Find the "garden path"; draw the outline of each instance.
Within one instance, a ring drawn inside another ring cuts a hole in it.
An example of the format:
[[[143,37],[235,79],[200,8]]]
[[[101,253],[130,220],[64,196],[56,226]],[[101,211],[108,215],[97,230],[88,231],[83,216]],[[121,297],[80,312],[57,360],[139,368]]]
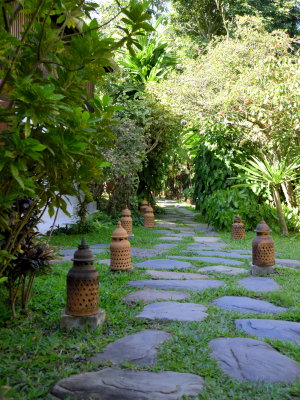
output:
[[[169,235],[160,238],[163,243],[155,249],[173,253],[166,258],[150,259],[158,255],[147,251],[147,260],[136,264],[137,268],[147,268],[146,272],[151,279],[129,281],[129,286],[141,289],[124,297],[123,301],[133,307],[143,305],[143,310],[136,315],[137,319],[155,320],[158,328],[162,323],[167,331],[168,321],[190,322],[199,323],[209,317],[210,308],[248,315],[255,314],[258,318],[235,319],[236,335],[243,332],[243,337],[221,337],[217,332],[214,339],[209,342],[210,356],[215,359],[224,374],[239,380],[270,383],[283,382],[288,383],[300,378],[300,364],[281,353],[263,341],[264,338],[277,338],[284,341],[300,342],[300,323],[269,318],[285,312],[286,308],[255,298],[255,292],[280,291],[280,286],[271,278],[249,277],[250,249],[238,250],[226,250],[227,244],[222,241],[216,232],[206,225],[195,223],[193,211],[188,210],[171,201],[164,201],[159,204],[165,207],[167,214],[156,223],[156,232]],[[172,336],[162,329],[145,329],[109,344],[102,353],[97,354],[89,361],[98,362],[110,361],[114,367],[72,376],[57,383],[52,392],[52,399],[88,399],[175,400],[187,396],[198,396],[205,385],[205,380],[198,375],[168,371],[156,372],[130,370],[116,368],[119,364],[125,361],[138,365],[156,365],[159,346],[172,341]],[[212,293],[219,288],[225,288],[232,284],[250,294],[249,296],[209,296],[213,299],[207,304],[194,303],[191,299],[192,293]],[[300,262],[295,260],[286,260],[281,264],[297,267]],[[176,248],[183,241],[187,250],[178,249],[176,255]],[[260,340],[244,337],[247,335],[258,337]],[[220,275],[227,278],[226,283],[220,279]],[[199,269],[199,261],[204,264]],[[191,256],[182,256],[187,252]],[[101,260],[103,264],[110,260]],[[186,243],[190,238],[193,243]],[[232,265],[239,265],[238,269]]]

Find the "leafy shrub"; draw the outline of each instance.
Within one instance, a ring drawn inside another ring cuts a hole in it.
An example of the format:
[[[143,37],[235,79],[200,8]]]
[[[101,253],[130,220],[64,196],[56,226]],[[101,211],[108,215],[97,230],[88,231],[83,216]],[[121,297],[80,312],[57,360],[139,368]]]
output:
[[[195,187],[193,186],[191,187],[189,187],[183,190],[183,194],[186,201],[188,198],[192,198],[194,194],[195,190]]]
[[[213,226],[217,229],[226,230],[230,230],[233,219],[236,214],[239,214],[244,221],[246,230],[254,230],[261,218],[264,218],[267,223],[274,232],[279,232],[278,220],[276,208],[272,204],[265,202],[260,204],[259,199],[250,189],[245,188],[241,189],[235,188],[228,188],[224,190],[217,190],[212,194],[206,197],[204,201],[200,205],[200,211],[207,223]],[[286,206],[283,206],[283,211],[287,222],[288,228],[292,231],[299,231],[300,228],[299,208],[290,209]]]
[[[87,221],[83,223],[79,222],[71,225],[67,225],[63,227],[57,226],[53,231],[52,235],[59,235],[63,234],[66,235],[85,234],[93,232],[99,232],[103,226],[112,225],[117,225],[117,224],[121,217],[121,214],[109,215],[103,212],[99,211],[87,217]],[[141,216],[139,211],[133,209],[132,214],[133,226],[143,226],[143,219]]]
[[[218,229],[230,230],[233,219],[236,214],[239,214],[244,221],[246,230],[254,229],[259,221],[260,215],[260,209],[257,197],[248,189],[227,188],[229,189],[217,190],[213,193],[205,198],[205,200],[200,205],[200,211],[205,218],[206,222]]]
[[[299,207],[291,208],[289,208],[285,205],[283,205],[283,213],[289,230],[300,232],[300,211]]]

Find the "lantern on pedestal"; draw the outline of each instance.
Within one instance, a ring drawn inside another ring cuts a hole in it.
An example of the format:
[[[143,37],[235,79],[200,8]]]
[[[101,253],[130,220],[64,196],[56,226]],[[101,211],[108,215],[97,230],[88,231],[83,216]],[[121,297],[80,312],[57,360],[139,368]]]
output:
[[[68,273],[67,278],[67,299],[66,314],[73,316],[87,316],[97,314],[99,310],[99,303],[98,299],[99,283],[98,273],[93,265],[94,259],[93,253],[90,250],[84,238],[83,238],[81,243],[78,247],[78,250],[74,253],[73,266]]]
[[[128,236],[132,235],[132,219],[130,210],[126,207],[126,208],[122,210],[121,224],[122,226],[126,231],[128,235]]]
[[[253,239],[252,246],[252,265],[253,263],[252,272],[253,275],[266,275],[270,274],[274,272],[275,257],[274,242],[272,238],[269,234],[271,231],[266,222],[262,219],[255,229],[257,236]]]
[[[231,238],[234,240],[240,240],[245,239],[245,227],[243,222],[239,215],[237,215],[234,219],[232,226],[231,233]]]
[[[110,245],[110,268],[115,271],[120,270],[127,270],[132,269],[130,249],[130,242],[127,240],[128,236],[127,232],[122,226],[119,220],[118,226],[115,230],[112,235],[112,241]]]
[[[154,226],[154,217],[153,208],[150,206],[148,206],[145,211],[144,218],[144,227],[147,228],[153,228]]]
[[[145,200],[143,200],[140,207],[140,211],[142,216],[144,216],[146,208],[148,207],[148,202]]]

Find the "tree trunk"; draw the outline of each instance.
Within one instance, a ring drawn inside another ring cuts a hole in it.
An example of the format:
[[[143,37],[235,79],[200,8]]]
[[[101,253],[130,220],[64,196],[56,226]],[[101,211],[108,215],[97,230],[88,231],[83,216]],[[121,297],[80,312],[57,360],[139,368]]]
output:
[[[281,228],[281,231],[284,236],[288,236],[288,230],[285,219],[283,214],[282,205],[281,203],[279,191],[277,187],[273,189],[273,197],[276,207],[280,224]]]
[[[281,185],[281,186],[287,202],[287,205],[292,208],[297,207],[297,203],[296,201],[294,192],[293,187],[291,182],[283,182]]]

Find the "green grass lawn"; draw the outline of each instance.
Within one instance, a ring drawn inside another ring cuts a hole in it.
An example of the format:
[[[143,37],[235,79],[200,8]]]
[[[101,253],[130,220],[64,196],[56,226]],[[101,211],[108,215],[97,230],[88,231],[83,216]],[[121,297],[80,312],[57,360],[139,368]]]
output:
[[[144,369],[153,371],[168,370],[198,374],[205,379],[205,389],[197,399],[216,400],[283,400],[300,399],[300,382],[291,385],[277,384],[261,384],[232,380],[221,372],[215,361],[210,358],[208,343],[211,339],[228,336],[233,337],[247,336],[234,328],[234,320],[238,318],[258,317],[252,314],[244,314],[218,309],[210,304],[213,299],[226,295],[244,295],[259,299],[263,299],[288,308],[285,313],[275,316],[267,315],[259,317],[288,319],[294,321],[300,321],[300,269],[277,268],[274,278],[282,287],[280,291],[258,294],[237,286],[237,280],[244,276],[233,277],[222,274],[213,274],[211,278],[224,280],[227,285],[201,292],[190,292],[192,296],[186,301],[207,305],[209,317],[202,322],[179,323],[181,322],[163,323],[156,321],[135,320],[134,316],[142,309],[141,305],[131,306],[125,305],[121,300],[123,296],[137,289],[127,286],[128,281],[139,279],[151,279],[144,271],[136,268],[133,272],[111,273],[108,266],[96,264],[100,279],[100,307],[106,309],[107,319],[103,326],[94,331],[82,330],[64,331],[59,328],[60,316],[65,306],[66,276],[71,264],[63,263],[54,266],[52,274],[38,277],[35,282],[29,318],[21,317],[17,320],[10,319],[5,302],[0,303],[0,312],[2,324],[0,335],[1,356],[0,365],[0,386],[8,399],[47,399],[47,394],[58,380],[73,374],[97,370],[106,364],[87,362],[90,357],[101,350],[109,343],[117,339],[146,328],[162,329],[172,334],[172,339],[160,346],[157,366],[149,367],[138,367],[127,362],[122,364],[121,368]],[[277,253],[281,253],[280,257],[300,259],[299,248],[300,240],[298,235],[287,239],[273,234]],[[149,248],[156,244],[161,235],[137,226],[134,230],[135,236],[131,242],[131,246]],[[282,353],[300,362],[300,349],[299,345],[274,339],[265,340]],[[108,226],[100,232],[85,235],[89,244],[109,243],[114,226]],[[80,242],[81,235],[65,236],[53,236],[52,245],[74,247]],[[248,233],[245,242],[232,242],[228,233],[220,233],[224,240],[233,248],[250,249],[254,233]],[[155,258],[165,258],[167,254],[179,255],[193,239],[185,236],[177,247]],[[108,258],[109,252],[97,255],[98,260]],[[204,266],[202,262],[195,262],[196,267]],[[135,263],[146,259],[134,259]],[[1,299],[5,294],[2,287]]]

